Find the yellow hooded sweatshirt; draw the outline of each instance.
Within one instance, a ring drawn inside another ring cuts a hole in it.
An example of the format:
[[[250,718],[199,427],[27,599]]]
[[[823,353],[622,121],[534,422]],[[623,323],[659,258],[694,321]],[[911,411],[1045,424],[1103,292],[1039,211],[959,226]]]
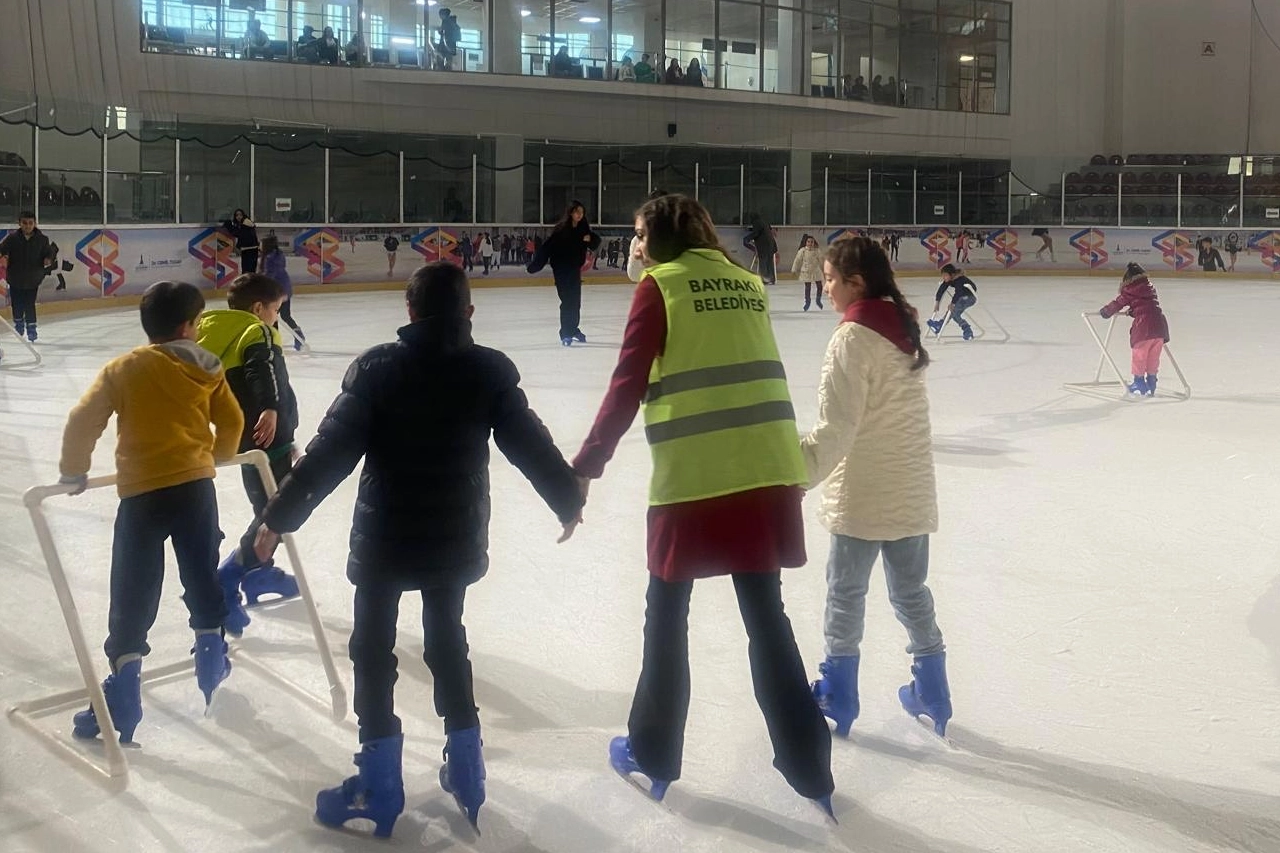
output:
[[[60,468],[62,476],[80,476],[89,472],[93,449],[113,413],[117,414],[117,492],[123,498],[215,476],[215,463],[229,460],[236,454],[243,425],[241,410],[227,383],[218,358],[186,339],[140,347],[109,362],[69,415],[64,432]]]

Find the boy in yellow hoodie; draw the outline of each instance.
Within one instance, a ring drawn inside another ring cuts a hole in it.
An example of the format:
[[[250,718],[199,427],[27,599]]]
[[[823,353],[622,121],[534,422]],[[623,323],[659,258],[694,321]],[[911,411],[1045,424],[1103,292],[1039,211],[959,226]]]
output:
[[[217,358],[195,344],[196,325],[205,305],[202,293],[191,284],[163,281],[149,287],[141,302],[141,324],[151,342],[109,362],[69,415],[64,432],[60,465],[62,483],[75,487],[73,495],[85,490],[93,449],[113,413],[117,416],[116,469],[119,504],[114,527],[110,580],[109,628],[105,648],[112,670],[102,687],[121,741],[129,742],[142,716],[140,693],[141,658],[150,652],[146,637],[157,615],[165,566],[163,542],[172,539],[194,639],[196,679],[208,702],[214,689],[231,671],[222,628],[227,609],[216,576],[220,533],[214,484],[215,463],[233,459],[244,420]],[[74,735],[92,739],[101,731],[91,707],[75,715]]]

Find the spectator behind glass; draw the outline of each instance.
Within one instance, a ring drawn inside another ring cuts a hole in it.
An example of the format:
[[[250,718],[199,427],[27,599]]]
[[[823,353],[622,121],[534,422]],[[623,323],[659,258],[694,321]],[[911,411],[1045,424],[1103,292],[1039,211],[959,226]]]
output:
[[[550,64],[551,75],[555,77],[570,77],[574,76],[574,64],[573,60],[569,55],[567,46],[561,46],[558,51],[553,57]]]
[[[313,25],[304,25],[303,30],[296,43],[296,54],[298,59],[309,62],[319,62],[318,42]]]
[[[666,84],[677,85],[681,84],[683,81],[684,74],[680,66],[678,59],[672,58],[666,70],[664,81]]]
[[[440,41],[438,51],[444,66],[443,70],[454,70],[454,62],[458,52],[458,45],[461,35],[461,29],[456,17],[449,8],[441,8],[438,13],[442,21],[438,30]]]
[[[340,44],[331,27],[326,26],[321,37],[316,43],[317,54],[321,63],[338,64],[340,56]]]
[[[259,58],[269,56],[269,39],[262,29],[260,21],[255,18],[250,18],[244,37],[244,55],[248,58]]]
[[[635,65],[635,78],[637,83],[659,83],[659,78],[658,73],[654,66],[650,62],[650,54],[644,53],[641,58],[641,61]]]
[[[887,95],[885,85],[884,86],[882,75],[875,75],[872,80],[870,89],[871,89],[872,100],[877,103],[884,103],[887,99]]]
[[[846,92],[846,97],[853,99],[865,101],[868,97],[869,91],[863,76],[859,75],[853,79],[851,86],[847,87]]]
[[[683,81],[683,85],[695,87],[704,87],[703,75],[701,65],[697,58],[693,58],[689,62]]]
[[[636,69],[633,64],[630,56],[625,56],[617,72],[617,80],[621,82],[636,82],[637,78]]]
[[[364,59],[364,49],[362,37],[358,33],[353,35],[344,48],[345,57],[348,64],[354,65],[358,65],[362,63]]]

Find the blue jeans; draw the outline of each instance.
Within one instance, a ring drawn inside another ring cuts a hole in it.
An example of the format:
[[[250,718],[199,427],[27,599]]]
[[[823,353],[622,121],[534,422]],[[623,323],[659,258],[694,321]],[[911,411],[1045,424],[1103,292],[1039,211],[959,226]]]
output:
[[[954,298],[951,307],[951,313],[952,317],[962,330],[966,330],[970,328],[968,322],[963,319],[963,313],[976,304],[977,300],[976,296],[968,293],[961,293]]]
[[[216,577],[221,536],[216,498],[213,479],[202,479],[121,499],[115,520],[110,577],[109,631],[104,650],[111,662],[126,654],[148,655],[147,635],[157,617],[165,569],[164,542],[171,538],[192,630],[221,629],[227,612],[223,593]]]
[[[923,535],[892,541],[869,541],[841,535],[833,535],[827,570],[828,593],[825,617],[826,654],[833,656],[857,656],[864,631],[865,603],[871,572],[877,557],[883,555],[888,594],[898,619],[906,629],[910,640],[907,651],[914,656],[924,656],[941,652],[946,648],[936,619],[933,597],[927,585],[929,536]]]

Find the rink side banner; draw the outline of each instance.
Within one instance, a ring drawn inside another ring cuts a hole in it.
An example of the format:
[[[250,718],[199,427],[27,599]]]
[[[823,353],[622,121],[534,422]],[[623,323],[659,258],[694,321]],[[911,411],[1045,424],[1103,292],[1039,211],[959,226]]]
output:
[[[792,261],[805,236],[814,236],[821,246],[850,235],[864,235],[885,243],[900,271],[928,271],[952,263],[976,271],[1057,271],[1099,274],[1121,270],[1135,260],[1157,275],[1199,272],[1198,241],[1210,237],[1226,265],[1243,274],[1280,275],[1280,230],[1237,229],[1001,228],[988,229],[935,227],[893,228],[775,226],[778,277],[789,280]],[[494,248],[489,277],[504,279],[520,278],[551,284],[548,270],[533,277],[524,271],[527,261],[549,232],[549,227],[425,225],[370,228],[258,226],[260,236],[274,234],[288,257],[287,264],[295,287],[326,283],[363,283],[405,279],[418,264],[441,260],[468,267],[478,283],[486,277],[478,240],[487,233]],[[224,289],[243,269],[233,238],[216,225],[130,229],[49,227],[42,230],[59,246],[59,269],[51,272],[40,289],[41,302],[137,295],[156,280],[169,279],[188,281],[210,290]],[[599,228],[601,249],[583,265],[585,279],[623,277],[631,228]],[[721,227],[720,239],[737,261],[754,269],[759,264],[743,228]],[[7,287],[0,262],[0,299],[7,303]],[[388,236],[399,242],[392,254],[383,245]],[[59,271],[67,287],[57,291]]]

